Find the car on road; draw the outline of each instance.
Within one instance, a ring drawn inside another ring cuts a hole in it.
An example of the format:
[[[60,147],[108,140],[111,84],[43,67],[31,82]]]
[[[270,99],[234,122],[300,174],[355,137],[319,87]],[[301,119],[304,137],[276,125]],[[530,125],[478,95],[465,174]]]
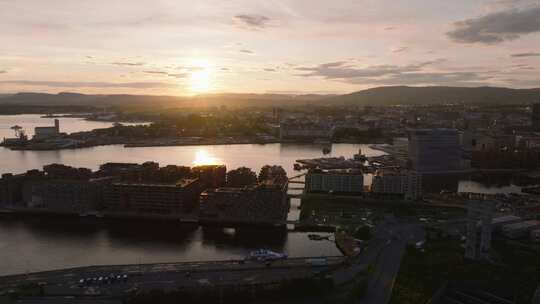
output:
[[[287,258],[287,255],[283,253],[278,253],[270,250],[264,249],[259,249],[249,253],[248,256],[246,256],[245,260],[252,260],[261,261],[265,262],[270,261],[285,259]]]

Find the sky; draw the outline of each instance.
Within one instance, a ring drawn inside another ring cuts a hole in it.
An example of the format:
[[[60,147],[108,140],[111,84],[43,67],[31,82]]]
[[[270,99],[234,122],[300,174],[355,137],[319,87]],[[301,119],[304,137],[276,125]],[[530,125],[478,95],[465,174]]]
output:
[[[313,93],[326,94],[347,93],[372,87],[394,85],[502,86],[517,88],[540,87],[540,0],[245,0],[77,0],[0,0],[0,93],[41,92],[121,93],[163,95],[191,95],[211,93],[277,93],[296,94]]]

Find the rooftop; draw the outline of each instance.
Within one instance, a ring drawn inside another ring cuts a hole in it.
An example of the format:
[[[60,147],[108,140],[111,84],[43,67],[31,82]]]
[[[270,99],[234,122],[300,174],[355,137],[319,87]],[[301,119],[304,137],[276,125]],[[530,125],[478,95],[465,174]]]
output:
[[[508,230],[521,229],[533,227],[540,227],[540,221],[534,220],[528,220],[530,221],[525,221],[512,224],[505,225],[503,228],[503,230]]]
[[[396,167],[392,168],[385,168],[379,169],[376,171],[376,175],[402,175],[412,173],[417,173],[416,171],[412,170],[405,169],[399,168],[394,168]]]
[[[318,174],[337,175],[362,175],[362,173],[361,169],[338,169],[328,170],[314,169],[316,170],[312,170],[308,173],[313,174]]]
[[[198,178],[194,178],[192,179],[183,179],[179,180],[175,183],[145,183],[139,182],[141,183],[131,182],[125,182],[115,183],[112,185],[123,186],[129,186],[150,187],[169,187],[174,188],[179,187],[181,188],[189,185],[198,180]]]
[[[507,215],[498,217],[492,219],[492,224],[498,224],[512,221],[516,221],[521,220],[521,217],[516,216],[512,215]]]

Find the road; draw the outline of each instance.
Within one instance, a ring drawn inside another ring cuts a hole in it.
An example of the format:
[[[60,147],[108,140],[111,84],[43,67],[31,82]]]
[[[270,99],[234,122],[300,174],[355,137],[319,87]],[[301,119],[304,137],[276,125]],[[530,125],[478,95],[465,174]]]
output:
[[[534,295],[533,296],[531,303],[534,304],[540,304],[540,285],[536,290]]]
[[[358,263],[365,264],[369,264],[374,263],[374,268],[369,278],[368,287],[365,297],[361,299],[358,303],[363,304],[369,304],[374,303],[381,304],[388,303],[391,297],[392,291],[407,244],[414,244],[425,239],[425,232],[419,223],[406,220],[398,219],[389,216],[381,223],[376,228],[372,239],[369,246],[361,257]]]
[[[252,261],[226,261],[156,264],[134,265],[98,266],[85,267],[12,276],[0,277],[0,290],[8,290],[24,283],[46,283],[44,290],[47,295],[69,295],[73,296],[84,295],[119,296],[134,289],[143,290],[148,290],[156,288],[166,289],[175,289],[180,286],[186,288],[201,288],[232,285],[236,286],[243,285],[266,284],[279,282],[285,278],[301,278],[310,276],[338,265],[343,261],[343,257],[327,257],[327,265],[315,266],[309,263],[310,258],[291,258],[284,260],[275,261],[268,265],[262,262]],[[111,275],[125,275],[129,278],[107,283],[93,283],[82,286],[78,283],[80,279],[105,277]]]

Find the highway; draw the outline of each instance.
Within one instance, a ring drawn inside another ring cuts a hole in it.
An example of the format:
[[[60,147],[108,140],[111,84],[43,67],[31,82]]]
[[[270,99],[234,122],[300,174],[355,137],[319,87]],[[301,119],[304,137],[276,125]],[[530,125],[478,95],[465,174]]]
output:
[[[93,266],[35,273],[30,274],[0,277],[0,290],[8,290],[24,283],[36,283],[45,285],[44,289],[46,295],[78,296],[82,295],[121,296],[133,290],[148,290],[156,288],[166,289],[175,289],[179,287],[196,289],[210,287],[266,284],[280,282],[284,278],[290,279],[308,277],[337,266],[343,261],[343,257],[326,257],[327,265],[317,266],[313,265],[309,262],[311,258],[291,258],[284,260],[274,261],[268,265],[264,262],[250,261],[224,261],[133,265]],[[99,283],[95,282],[81,286],[79,279],[106,277],[112,275],[127,275],[127,279],[121,279],[106,283]]]

